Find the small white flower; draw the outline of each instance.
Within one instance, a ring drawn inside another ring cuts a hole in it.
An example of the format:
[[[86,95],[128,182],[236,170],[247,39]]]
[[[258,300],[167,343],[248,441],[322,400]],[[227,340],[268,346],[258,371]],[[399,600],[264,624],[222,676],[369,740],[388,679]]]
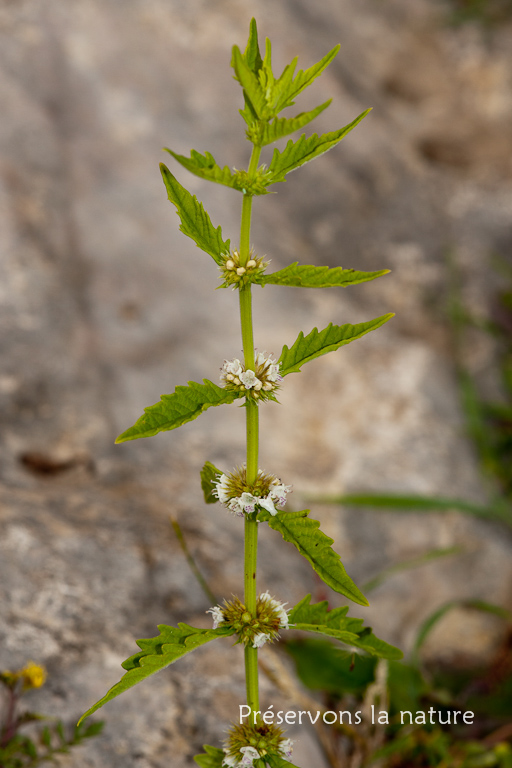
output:
[[[242,760],[240,764],[244,768],[252,768],[254,760],[259,759],[260,756],[258,751],[253,747],[251,746],[241,747],[240,751],[243,756]]]
[[[287,612],[284,606],[288,603],[282,603],[271,597],[268,591],[267,592],[260,594],[259,598],[261,601],[265,601],[269,603],[271,607],[278,615],[280,619],[280,627],[287,629],[289,628],[289,623],[288,616]]]
[[[246,513],[250,513],[254,512],[255,507],[256,503],[259,503],[259,499],[248,492],[243,492],[240,498],[240,503]]]
[[[213,620],[213,629],[216,629],[219,625],[225,621],[222,610],[219,606],[214,606],[206,611],[206,613],[211,613]]]
[[[225,503],[229,500],[228,491],[228,478],[225,474],[221,474],[218,480],[213,483],[215,487],[214,488],[213,493],[218,499],[221,503]]]
[[[277,515],[277,510],[276,510],[270,494],[265,498],[259,498],[257,504],[265,509],[273,516]]]
[[[259,381],[256,376],[254,371],[248,370],[240,374],[239,375],[240,380],[248,390],[249,389],[253,388],[258,381]]]
[[[283,740],[280,745],[279,748],[280,753],[288,760],[291,758],[293,750],[293,741],[289,738]]]
[[[268,640],[271,640],[271,636],[265,633],[261,632],[257,634],[256,634],[253,639],[253,648],[259,648],[263,646]]]
[[[277,481],[270,487],[270,496],[276,503],[278,508],[281,509],[285,506],[287,494],[291,492],[291,485],[285,485]]]
[[[232,512],[238,516],[243,516],[244,512],[244,508],[241,502],[241,497],[235,497],[230,500],[227,504],[228,509]]]
[[[231,374],[239,377],[242,372],[243,372],[243,368],[241,363],[239,359],[235,359],[231,361],[225,360],[223,367],[223,372],[227,374]]]
[[[226,754],[223,760],[222,765],[222,766],[226,766],[229,768],[235,768],[239,763],[236,757]]]
[[[282,381],[282,376],[280,373],[280,365],[276,363],[270,364],[267,374],[267,379],[273,382],[278,382]]]

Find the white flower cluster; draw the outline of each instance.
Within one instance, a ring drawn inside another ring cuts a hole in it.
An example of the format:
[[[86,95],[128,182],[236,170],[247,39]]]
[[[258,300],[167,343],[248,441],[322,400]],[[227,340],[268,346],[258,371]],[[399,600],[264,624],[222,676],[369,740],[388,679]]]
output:
[[[251,746],[245,746],[240,749],[241,759],[239,759],[235,756],[226,755],[221,765],[230,768],[252,768],[254,761],[261,757],[257,749]],[[280,744],[278,750],[282,757],[288,760],[291,758],[293,749],[293,741],[290,739],[283,739]]]
[[[256,355],[255,364],[255,371],[249,369],[245,370],[243,363],[238,359],[230,360],[232,361],[225,360],[222,370],[221,379],[222,384],[238,388],[242,390],[252,390],[257,393],[261,391],[266,392],[272,391],[282,381],[282,377],[280,373],[280,365],[275,359],[260,352]]]
[[[289,625],[288,614],[284,607],[287,603],[282,603],[271,597],[269,592],[261,593],[258,599],[259,604],[266,603],[265,608],[275,612],[279,618],[279,628],[288,629]],[[254,636],[253,643],[253,648],[258,648],[263,646],[267,641],[275,639],[271,635],[261,632]]]
[[[231,496],[231,483],[228,475],[222,474],[217,481],[213,482],[214,488],[213,493],[218,499],[223,504],[232,512],[238,516],[242,516],[246,513],[253,513],[258,506],[266,510],[273,516],[285,506],[287,494],[291,491],[291,485],[283,485],[278,478],[275,478],[270,485],[268,494],[264,497],[255,496],[248,492],[244,492],[239,496]],[[263,474],[260,469],[258,474]]]
[[[253,635],[249,642],[252,642],[252,647],[257,648],[262,647],[267,641],[272,641],[278,637],[278,629],[289,629],[289,621],[287,612],[285,608],[286,603],[282,603],[274,598],[267,592],[260,594],[257,600],[256,614],[260,626],[266,626],[267,632],[260,631]],[[211,613],[213,621],[213,629],[217,629],[220,624],[233,622],[237,623],[237,617],[233,615],[233,603],[225,603],[225,609],[218,605],[207,610],[206,613]],[[242,604],[238,602],[239,608],[245,612],[245,608]]]

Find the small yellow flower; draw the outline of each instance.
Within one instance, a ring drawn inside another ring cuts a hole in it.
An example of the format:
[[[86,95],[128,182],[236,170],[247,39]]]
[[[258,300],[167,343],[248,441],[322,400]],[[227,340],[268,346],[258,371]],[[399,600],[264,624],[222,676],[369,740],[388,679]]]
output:
[[[46,671],[45,667],[30,660],[18,673],[19,678],[23,681],[23,687],[25,691],[32,688],[39,688],[46,682]]]

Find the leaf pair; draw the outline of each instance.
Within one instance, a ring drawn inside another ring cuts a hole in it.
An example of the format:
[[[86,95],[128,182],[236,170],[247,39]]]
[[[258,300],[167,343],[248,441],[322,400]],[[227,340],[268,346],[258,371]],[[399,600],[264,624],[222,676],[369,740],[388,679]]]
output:
[[[162,431],[173,430],[194,419],[210,407],[231,403],[242,396],[240,392],[228,390],[220,387],[205,378],[202,384],[190,381],[187,386],[178,386],[173,394],[162,395],[159,402],[145,409],[144,413],[134,425],[120,435],[115,442],[120,443],[130,440],[153,436]],[[282,376],[299,371],[302,365],[320,356],[360,338],[367,333],[379,327],[394,315],[388,314],[374,320],[354,325],[349,324],[338,326],[331,324],[320,332],[315,328],[306,336],[301,332],[291,348],[284,346],[279,360]]]
[[[159,625],[159,636],[154,638],[138,640],[137,644],[141,650],[123,662],[122,666],[126,671],[125,675],[97,702],[81,717],[79,724],[109,701],[148,677],[172,664],[180,658],[199,647],[215,639],[233,635],[234,632],[230,625],[223,627],[222,623],[217,629],[202,629],[193,627],[181,622],[177,628],[166,625]],[[310,595],[308,595],[290,611],[289,617],[296,629],[327,635],[353,647],[358,648],[374,656],[393,659],[402,656],[400,651],[375,637],[369,628],[362,628],[362,620],[346,618],[347,608],[338,608],[328,612],[326,602],[310,605]]]
[[[228,166],[220,167],[211,153],[206,151],[204,155],[192,149],[190,157],[178,154],[168,148],[164,148],[187,170],[200,178],[236,189],[244,194],[257,195],[268,194],[269,186],[275,183],[285,182],[287,174],[328,151],[338,144],[371,110],[367,109],[348,125],[336,131],[321,135],[314,134],[308,138],[303,134],[297,141],[289,140],[285,148],[282,152],[275,148],[269,168],[262,166],[250,177],[246,171],[231,171]],[[265,122],[259,130],[260,140],[269,143],[279,137],[279,131],[287,131],[291,126],[290,121],[283,120],[271,125]],[[302,115],[294,119],[293,125],[300,123]],[[162,172],[170,173],[166,167],[162,165]],[[256,136],[254,129],[249,136]]]

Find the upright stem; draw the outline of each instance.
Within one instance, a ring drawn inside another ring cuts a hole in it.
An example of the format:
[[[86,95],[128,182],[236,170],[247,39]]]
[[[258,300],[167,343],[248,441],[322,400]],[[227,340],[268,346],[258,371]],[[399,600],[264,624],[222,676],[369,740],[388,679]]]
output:
[[[257,525],[253,515],[246,515],[245,520],[244,572],[244,603],[248,611],[254,616],[256,611]],[[252,400],[247,399],[246,409],[247,456],[246,460],[247,482],[250,486],[257,479],[258,467],[259,423],[258,405]],[[239,291],[241,324],[245,369],[255,371],[255,360],[252,315],[252,304],[251,285],[249,284]],[[253,711],[259,710],[258,674],[258,650],[250,646],[245,647],[245,666],[247,702]],[[252,204],[252,195],[244,195],[242,206],[240,244],[239,253],[241,266],[245,265],[249,259],[250,249],[250,235]],[[261,148],[254,145],[248,171],[249,176],[253,176],[257,169]]]

